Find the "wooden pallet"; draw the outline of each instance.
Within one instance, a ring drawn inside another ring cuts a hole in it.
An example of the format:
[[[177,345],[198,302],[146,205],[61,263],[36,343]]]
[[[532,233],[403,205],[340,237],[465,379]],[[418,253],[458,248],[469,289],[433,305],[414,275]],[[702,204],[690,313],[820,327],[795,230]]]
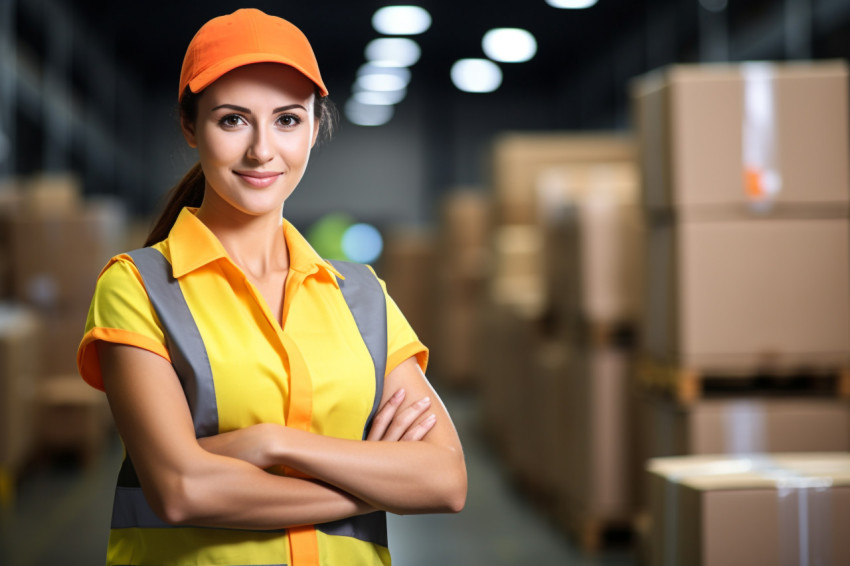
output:
[[[584,322],[581,334],[581,341],[585,344],[596,347],[616,347],[626,349],[632,349],[635,345],[637,341],[637,331],[633,323],[628,321],[606,323],[596,322]]]
[[[689,405],[704,397],[712,395],[729,395],[743,393],[761,395],[827,396],[850,399],[850,367],[829,367],[779,371],[715,371],[673,366],[643,359],[636,363],[635,375],[640,388],[651,393],[658,393],[671,398],[683,405]]]

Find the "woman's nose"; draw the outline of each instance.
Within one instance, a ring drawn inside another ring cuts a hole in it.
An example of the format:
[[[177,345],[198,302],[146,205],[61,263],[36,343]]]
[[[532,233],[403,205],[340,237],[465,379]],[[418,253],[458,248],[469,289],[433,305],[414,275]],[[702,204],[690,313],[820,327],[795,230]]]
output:
[[[247,153],[248,158],[259,163],[265,163],[269,161],[273,158],[273,152],[268,138],[268,134],[258,127],[253,137]]]

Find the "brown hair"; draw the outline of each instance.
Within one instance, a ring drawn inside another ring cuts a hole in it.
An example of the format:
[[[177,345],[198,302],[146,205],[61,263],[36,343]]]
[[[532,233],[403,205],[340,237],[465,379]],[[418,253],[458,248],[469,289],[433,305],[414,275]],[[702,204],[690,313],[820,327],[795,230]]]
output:
[[[196,163],[173,188],[169,191],[164,209],[154,224],[144,244],[145,248],[166,239],[180,212],[185,207],[198,207],[202,204],[206,183],[200,163]],[[315,93],[314,113],[319,129],[319,143],[331,139],[337,120],[337,112],[335,106],[326,96],[322,97],[318,86]],[[196,122],[200,93],[192,93],[187,87],[180,101],[178,109],[181,119],[192,123]]]

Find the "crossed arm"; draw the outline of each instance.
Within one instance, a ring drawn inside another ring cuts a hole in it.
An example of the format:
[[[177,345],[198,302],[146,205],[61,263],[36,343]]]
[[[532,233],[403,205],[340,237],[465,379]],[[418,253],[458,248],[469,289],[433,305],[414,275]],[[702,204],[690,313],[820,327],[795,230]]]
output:
[[[271,529],[331,521],[380,509],[400,513],[455,512],[462,510],[466,495],[466,470],[461,446],[450,417],[413,359],[406,360],[388,375],[381,407],[366,442],[328,437],[267,423],[197,441],[188,406],[173,367],[158,355],[130,346],[98,342],[97,346],[107,395],[115,422],[136,469],[148,502],[161,518],[170,523],[217,527]],[[308,479],[273,475],[263,469],[280,464],[301,471]]]

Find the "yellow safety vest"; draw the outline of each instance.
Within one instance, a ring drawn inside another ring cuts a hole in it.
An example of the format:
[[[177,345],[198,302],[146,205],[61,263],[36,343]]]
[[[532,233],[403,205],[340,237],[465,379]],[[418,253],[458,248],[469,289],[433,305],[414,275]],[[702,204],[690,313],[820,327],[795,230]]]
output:
[[[424,367],[428,351],[420,344],[373,273],[364,266],[340,263],[319,272],[311,267],[302,282],[315,297],[288,306],[299,319],[326,316],[337,322],[312,329],[292,326],[292,335],[277,328],[276,354],[257,352],[258,357],[273,361],[285,357],[285,368],[267,368],[280,397],[265,392],[265,382],[247,387],[251,399],[239,399],[232,380],[221,381],[222,364],[243,364],[244,353],[266,347],[252,343],[225,344],[240,332],[226,321],[212,324],[222,316],[198,306],[210,299],[181,276],[186,259],[180,257],[178,244],[163,245],[121,256],[119,272],[133,266],[123,277],[139,277],[138,289],[125,290],[129,285],[105,284],[102,293],[129,293],[130,311],[101,317],[120,327],[128,317],[128,328],[143,326],[135,317],[153,320],[156,326],[132,336],[99,320],[94,302],[78,360],[84,377],[95,386],[102,386],[96,360],[86,346],[98,339],[134,344],[168,356],[177,371],[192,410],[197,435],[204,436],[259,422],[276,422],[314,432],[347,438],[363,438],[380,397],[385,372],[413,354]],[[130,461],[126,460],[118,477],[108,555],[108,564],[175,564],[281,565],[300,566],[323,565],[390,564],[384,513],[376,513],[321,525],[277,531],[257,531],[169,526],[158,519],[145,501]],[[305,250],[297,232],[286,232],[295,271]],[[318,348],[337,348],[339,356],[305,354],[312,342]],[[182,217],[175,226],[179,232],[198,219]],[[141,292],[151,312],[139,314],[142,299],[132,294]],[[257,403],[256,415],[241,414]],[[257,326],[256,319],[233,323]],[[212,310],[229,308],[216,300]],[[274,417],[274,404],[279,404],[278,417]],[[289,379],[279,379],[278,373],[289,374]],[[239,304],[246,297],[230,297]],[[101,301],[115,301],[113,297],[100,297]],[[188,232],[202,230],[194,224]],[[327,309],[328,313],[316,313],[314,309]],[[236,415],[229,403],[240,409]],[[215,262],[203,264],[215,269]]]

